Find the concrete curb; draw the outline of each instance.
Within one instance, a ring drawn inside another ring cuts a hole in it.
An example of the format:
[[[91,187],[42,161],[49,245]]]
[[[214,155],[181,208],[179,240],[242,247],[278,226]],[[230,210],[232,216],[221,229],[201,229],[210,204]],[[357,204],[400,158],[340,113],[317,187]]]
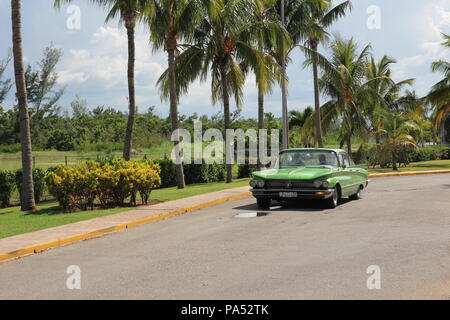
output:
[[[443,174],[450,173],[450,170],[434,170],[430,171],[419,171],[403,172],[399,172],[381,173],[369,174],[369,177],[372,178],[386,177],[395,176],[407,176],[416,175],[435,174]]]
[[[252,195],[251,191],[238,194],[218,199],[190,207],[168,212],[163,214],[142,219],[119,224],[108,228],[96,230],[92,232],[77,235],[33,246],[28,247],[7,253],[0,253],[0,263],[3,262],[38,253],[42,251],[59,247],[90,239],[99,237],[122,230],[141,225],[146,224],[160,220],[190,212],[229,201],[245,198]],[[395,176],[404,176],[430,174],[439,174],[450,173],[450,170],[436,170],[434,171],[424,171],[404,172],[384,173],[370,174],[369,178],[375,178]]]
[[[211,201],[198,205],[173,211],[159,215],[116,225],[112,227],[97,230],[92,232],[80,234],[75,236],[60,239],[46,243],[28,247],[8,253],[0,253],[0,263],[41,252],[45,250],[56,248],[62,246],[67,245],[86,240],[99,237],[125,229],[153,222],[171,217],[198,210],[207,207],[212,206],[229,201],[231,201],[251,196],[251,192],[246,192]]]

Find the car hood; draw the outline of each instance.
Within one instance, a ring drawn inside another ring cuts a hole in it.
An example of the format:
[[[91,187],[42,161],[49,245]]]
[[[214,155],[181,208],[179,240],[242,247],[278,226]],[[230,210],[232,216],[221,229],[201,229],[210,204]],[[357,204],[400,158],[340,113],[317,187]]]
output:
[[[277,180],[311,180],[323,177],[329,175],[338,169],[330,168],[304,167],[299,167],[297,168],[273,169],[262,171],[252,173],[254,177],[260,178],[266,180],[270,179]]]

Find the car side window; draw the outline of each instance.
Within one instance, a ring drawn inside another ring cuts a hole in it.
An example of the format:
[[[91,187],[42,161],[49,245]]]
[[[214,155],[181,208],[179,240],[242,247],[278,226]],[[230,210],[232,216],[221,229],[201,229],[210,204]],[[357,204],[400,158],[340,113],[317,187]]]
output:
[[[346,168],[350,167],[350,163],[348,155],[344,153],[340,153],[339,158],[341,166],[342,167]]]

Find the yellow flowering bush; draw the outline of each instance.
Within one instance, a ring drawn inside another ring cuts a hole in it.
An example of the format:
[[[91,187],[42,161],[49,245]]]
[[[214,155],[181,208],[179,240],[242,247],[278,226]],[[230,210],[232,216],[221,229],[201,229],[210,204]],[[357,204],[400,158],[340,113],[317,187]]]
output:
[[[77,209],[86,210],[89,208],[93,209],[95,200],[98,199],[101,206],[106,207],[113,205],[119,206],[123,206],[129,197],[132,205],[137,205],[136,196],[140,195],[144,204],[147,204],[152,189],[159,187],[161,183],[159,166],[151,161],[133,161],[115,160],[108,163],[102,164],[90,161],[74,167],[60,166],[46,176],[46,181],[49,191],[58,201],[65,211],[73,211]]]

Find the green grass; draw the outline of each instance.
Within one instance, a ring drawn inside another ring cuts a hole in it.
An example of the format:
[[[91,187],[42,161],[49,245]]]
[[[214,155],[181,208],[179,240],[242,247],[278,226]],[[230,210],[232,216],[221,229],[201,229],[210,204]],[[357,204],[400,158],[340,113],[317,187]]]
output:
[[[407,167],[403,167],[398,170],[399,172],[418,171],[441,170],[450,170],[450,160],[437,160],[433,161],[428,161],[422,162],[412,163]],[[389,173],[394,172],[392,168],[379,168],[379,167],[374,169],[370,168],[369,171],[371,173]]]
[[[49,202],[40,205],[37,212],[32,214],[21,212],[19,207],[13,207],[0,209],[0,239],[11,236],[40,230],[59,226],[67,224],[110,215],[135,209],[133,208],[118,208],[103,210],[99,210],[71,213],[63,213],[56,202]],[[220,183],[214,183],[191,185],[182,191],[175,188],[170,188],[154,190],[151,195],[151,200],[163,202],[185,198],[210,192],[243,186],[247,185],[249,179],[237,179],[232,184]]]
[[[96,160],[97,156],[102,157],[112,155],[116,158],[122,158],[122,151],[115,151],[110,153],[91,151],[93,152],[84,152],[70,151],[66,152],[60,151],[34,151],[33,154],[35,166],[46,170],[47,168],[66,164],[66,156],[68,165],[73,165],[84,162],[88,160]],[[160,146],[156,146],[150,149],[142,149],[140,155],[132,155],[132,160],[142,160],[145,154],[147,158],[158,159],[162,159],[166,155],[170,158],[171,151],[169,144],[163,144]],[[21,153],[0,153],[0,170],[15,170],[21,168]]]

